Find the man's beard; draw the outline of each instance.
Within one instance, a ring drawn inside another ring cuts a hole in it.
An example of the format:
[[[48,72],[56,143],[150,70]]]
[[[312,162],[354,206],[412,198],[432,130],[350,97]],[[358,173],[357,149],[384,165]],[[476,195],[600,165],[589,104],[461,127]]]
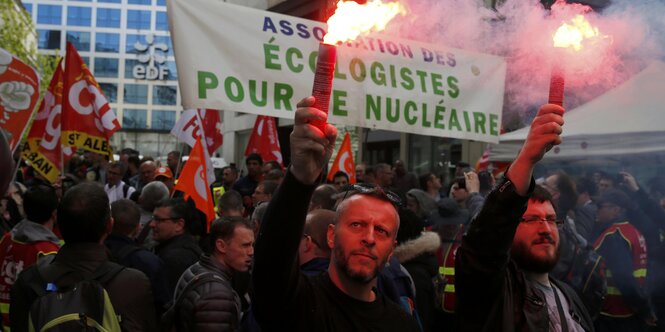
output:
[[[555,249],[553,257],[538,257],[534,255],[529,251],[529,247],[525,243],[521,243],[513,246],[511,250],[511,256],[512,258],[520,268],[526,271],[538,273],[548,273],[554,269],[559,259],[559,251],[557,246]]]
[[[333,250],[334,256],[334,262],[338,270],[340,271],[350,279],[362,284],[366,284],[374,280],[378,274],[379,270],[385,265],[387,259],[383,259],[382,261],[378,261],[378,264],[372,270],[368,272],[364,272],[360,270],[356,271],[352,270],[349,265],[349,260],[351,255],[346,253],[339,245],[336,245]]]

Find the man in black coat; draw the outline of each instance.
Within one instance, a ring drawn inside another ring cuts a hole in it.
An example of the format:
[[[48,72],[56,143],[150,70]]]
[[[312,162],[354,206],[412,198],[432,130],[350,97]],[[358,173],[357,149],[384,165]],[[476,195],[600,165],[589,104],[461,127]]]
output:
[[[461,331],[594,331],[591,319],[578,296],[570,287],[549,277],[548,273],[555,266],[558,259],[559,236],[557,226],[558,222],[549,194],[542,187],[534,192],[535,182],[532,175],[536,164],[553,145],[560,144],[564,110],[560,106],[548,104],[541,107],[531,126],[528,136],[520,153],[507,172],[505,177],[488,196],[481,210],[470,226],[457,253],[455,286],[457,299],[457,311]]]

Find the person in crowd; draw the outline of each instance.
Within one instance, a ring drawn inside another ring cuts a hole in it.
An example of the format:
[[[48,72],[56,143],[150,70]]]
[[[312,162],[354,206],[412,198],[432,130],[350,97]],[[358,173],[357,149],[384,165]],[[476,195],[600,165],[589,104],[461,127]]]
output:
[[[236,190],[231,190],[223,194],[218,203],[218,212],[221,217],[231,217],[235,216],[242,217],[245,209],[243,203],[242,196]]]
[[[13,181],[8,184],[8,189],[0,201],[0,230],[3,234],[12,230],[17,224],[25,218],[25,212],[23,204],[23,195],[27,190],[26,186],[19,182]],[[30,186],[45,185],[49,185],[44,181],[35,182]]]
[[[225,192],[231,190],[233,186],[238,179],[238,172],[236,168],[234,167],[229,166],[225,166],[222,170],[222,176],[223,180],[222,182],[224,189]]]
[[[633,204],[630,199],[623,191],[616,189],[608,189],[603,192],[598,200],[598,208],[596,220],[594,248],[605,260],[607,267],[606,273],[608,290],[601,309],[601,314],[596,321],[596,330],[601,331],[645,331],[649,325],[655,325],[656,317],[646,292],[647,264],[647,248],[645,239],[641,232],[628,220],[627,211],[633,208]]]
[[[279,184],[273,181],[263,181],[259,183],[252,195],[253,206],[255,206],[262,202],[269,202],[271,199]]]
[[[406,192],[412,189],[422,189],[419,185],[418,178],[415,174],[411,172],[407,172],[406,168],[402,160],[395,160],[393,170],[394,175],[392,183],[396,193],[398,193],[403,198]]]
[[[155,253],[163,260],[168,289],[172,293],[176,286],[179,278],[188,267],[197,262],[202,252],[193,236],[187,232],[186,224],[189,220],[189,208],[184,200],[180,198],[170,198],[159,202],[155,207],[150,225],[152,229],[152,237],[158,244],[154,249]]]
[[[458,177],[454,179],[450,187],[449,193],[449,197],[455,200],[462,208],[466,208],[466,202],[469,196],[469,193],[466,188],[466,182],[464,176]]]
[[[163,271],[163,263],[161,259],[153,253],[143,247],[136,244],[135,240],[141,229],[139,221],[141,213],[138,205],[130,200],[122,199],[116,201],[111,204],[111,214],[114,221],[112,233],[108,235],[105,244],[115,261],[124,266],[136,269],[144,273],[150,281],[155,302],[155,306],[157,314],[163,312],[167,303],[171,300],[169,291]]]
[[[270,171],[275,170],[282,170],[282,167],[279,162],[278,162],[274,160],[270,160],[272,161],[267,161],[262,165],[261,169],[264,176],[268,174]]]
[[[419,182],[420,188],[424,191],[437,203],[442,197],[446,197],[441,193],[442,184],[440,178],[433,173],[429,172],[424,174],[419,177]]]
[[[366,164],[363,162],[362,162],[355,166],[356,181],[359,183],[365,182],[365,176]]]
[[[332,250],[331,261],[327,272],[312,278],[302,275],[297,268],[297,255],[310,199],[324,167],[330,159],[337,134],[335,127],[327,123],[324,132],[309,123],[315,121],[325,121],[325,113],[313,108],[314,98],[308,97],[299,103],[295,116],[294,129],[290,137],[291,165],[283,182],[270,203],[262,224],[255,250],[252,305],[255,316],[264,331],[418,331],[419,327],[413,318],[383,295],[374,291],[377,275],[392,254],[399,225],[399,218],[393,202],[395,195],[378,188],[369,189],[346,198],[337,209],[335,226],[328,227],[327,244]]]
[[[84,183],[75,186],[66,192],[57,209],[57,221],[65,243],[49,264],[37,264],[20,274],[11,291],[10,320],[14,331],[28,331],[28,317],[32,303],[37,297],[35,289],[45,289],[50,282],[60,288],[70,286],[85,278],[92,278],[94,272],[111,263],[104,242],[113,228],[113,220],[111,216],[109,198],[101,186],[94,183]],[[156,317],[152,292],[149,279],[140,271],[125,267],[103,286],[107,292],[116,314],[121,317],[120,326],[123,331],[156,331]],[[28,278],[35,273],[29,270],[37,268],[42,280]],[[56,276],[63,276],[55,281]]]
[[[258,204],[254,210],[250,219],[250,222],[252,226],[255,233],[255,236],[258,236],[258,233],[260,229],[262,221],[266,211],[269,204],[267,202],[263,202],[263,203]]]
[[[600,177],[597,184],[598,194],[599,195],[601,195],[606,191],[610,189],[614,189],[616,184],[615,182],[616,182],[615,178],[608,174],[603,172]]]
[[[159,166],[155,171],[154,180],[161,182],[166,186],[169,191],[169,195],[173,195],[174,191],[175,184],[175,180],[172,172],[169,167]]]
[[[182,157],[181,156],[181,152],[177,150],[173,150],[167,154],[166,166],[169,168],[172,174],[172,177],[178,178],[179,174],[183,167]]]
[[[334,211],[336,202],[335,195],[339,192],[333,185],[327,184],[320,184],[314,191],[312,195],[308,211],[312,211],[318,209],[324,209]]]
[[[240,193],[243,199],[243,203],[245,206],[246,211],[251,210],[253,205],[251,197],[259,183],[264,180],[262,171],[263,160],[259,154],[254,153],[247,156],[245,162],[248,173],[246,176],[242,177],[233,185],[232,189]]]
[[[147,184],[155,180],[155,175],[157,167],[154,161],[147,160],[140,164],[139,169],[139,175],[138,182],[136,187],[137,191],[141,191]]]
[[[107,175],[107,184],[103,187],[108,196],[111,203],[117,200],[122,199],[129,199],[136,189],[125,183],[122,179],[126,171],[126,165],[121,162],[114,162],[109,165],[106,173]]]
[[[480,195],[484,197],[489,193],[494,186],[496,182],[496,180],[494,176],[491,172],[487,170],[483,170],[483,171],[478,172],[478,176],[480,184]]]
[[[487,197],[483,206],[470,225],[456,256],[455,263],[455,288],[458,320],[460,331],[492,331],[498,329],[510,331],[593,331],[593,323],[581,300],[569,286],[550,277],[549,272],[557,262],[558,242],[559,238],[556,215],[549,193],[534,186],[533,169],[551,146],[560,144],[563,121],[563,107],[548,104],[541,107],[533,121],[525,143],[503,179]]]
[[[336,172],[333,176],[333,183],[332,183],[337,191],[339,191],[344,187],[349,184],[349,176],[345,172],[340,170]]]
[[[284,171],[281,169],[273,169],[264,175],[264,181],[271,181],[275,182],[279,184],[281,183],[284,177]]]
[[[425,224],[417,215],[410,210],[400,209],[400,226],[397,235],[397,246],[393,254],[402,265],[406,269],[413,280],[416,292],[415,305],[424,332],[436,330],[437,309],[435,299],[436,294],[432,280],[436,277],[439,272],[436,254],[440,247],[442,241],[436,232],[424,231]],[[420,189],[411,189],[410,192]]]
[[[254,233],[250,224],[240,217],[233,217],[224,221],[217,220],[212,223],[210,237],[212,253],[202,255],[199,261],[184,271],[178,283],[175,293],[175,298],[183,297],[178,308],[176,308],[177,321],[176,330],[181,331],[238,331],[242,314],[240,297],[232,287],[232,279],[235,272],[247,272],[250,268],[254,251]],[[207,281],[197,281],[207,274],[214,276]],[[192,287],[186,288],[190,283],[194,283]]]
[[[406,194],[406,208],[414,213],[419,219],[422,223],[428,225],[426,226],[431,226],[430,216],[436,208],[436,202],[427,193],[422,190],[418,189],[410,189]]]
[[[133,154],[128,157],[126,163],[128,168],[123,181],[135,188],[139,187],[140,171],[139,173],[140,163],[140,159],[137,154]]]
[[[385,189],[391,188],[393,181],[394,174],[391,166],[385,163],[379,163],[374,166],[374,168],[376,183],[378,185]]]
[[[365,172],[364,179],[363,183],[373,184],[377,185],[378,184],[376,176],[376,172],[374,167],[366,167]]]
[[[298,262],[301,270],[305,275],[314,276],[323,273],[328,270],[330,263],[331,251],[328,245],[327,236],[329,225],[334,225],[336,217],[333,211],[322,209],[318,209],[308,213],[306,219],[303,233],[298,250]]]
[[[562,171],[558,171],[547,177],[542,185],[552,196],[552,202],[557,213],[557,218],[562,220],[570,216],[574,216],[574,210],[577,203],[578,195],[575,186],[575,184],[571,177]]]
[[[592,242],[592,232],[596,218],[597,206],[593,200],[597,193],[596,183],[591,178],[581,177],[576,182],[576,187],[578,194],[575,210],[575,224],[577,233],[589,242]]]
[[[10,327],[9,317],[10,303],[10,294],[12,287],[20,273],[37,262],[43,256],[57,253],[60,247],[60,242],[57,236],[52,231],[56,220],[58,200],[54,187],[45,185],[37,185],[28,189],[23,197],[23,206],[27,216],[9,232],[4,235],[0,241],[0,261],[2,265],[0,272],[0,312],[2,316],[2,326]]]
[[[139,223],[140,231],[135,238],[136,243],[150,249],[158,244],[152,239],[152,231],[150,226],[150,222],[152,219],[154,208],[156,207],[157,203],[169,197],[169,190],[164,183],[157,181],[153,181],[144,187],[138,199],[138,204],[140,211],[140,218]]]

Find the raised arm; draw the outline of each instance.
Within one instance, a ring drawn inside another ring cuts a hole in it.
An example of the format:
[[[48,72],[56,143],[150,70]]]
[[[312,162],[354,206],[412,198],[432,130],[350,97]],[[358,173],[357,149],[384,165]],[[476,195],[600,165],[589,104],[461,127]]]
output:
[[[253,273],[253,309],[261,326],[278,326],[291,318],[285,313],[294,313],[293,306],[295,306],[300,276],[297,261],[297,253],[304,226],[309,201],[319,179],[323,168],[327,164],[332,152],[337,133],[336,128],[327,124],[325,133],[309,123],[315,120],[325,120],[325,113],[312,107],[315,98],[309,97],[300,102],[296,111],[294,128],[290,137],[291,163],[284,180],[272,198],[262,222],[255,249],[255,259]]]

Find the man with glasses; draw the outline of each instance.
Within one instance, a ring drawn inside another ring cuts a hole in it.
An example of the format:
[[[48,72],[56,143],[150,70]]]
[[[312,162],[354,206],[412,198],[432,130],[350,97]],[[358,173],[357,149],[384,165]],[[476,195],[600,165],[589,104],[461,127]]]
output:
[[[193,236],[188,233],[186,226],[189,215],[187,203],[182,198],[171,198],[159,202],[153,211],[153,217],[150,223],[152,230],[152,237],[158,244],[155,248],[155,253],[164,261],[164,270],[166,274],[167,284],[169,291],[173,292],[182,273],[193,264],[197,262],[202,252]]]
[[[135,188],[129,185],[122,180],[126,172],[127,167],[125,163],[119,162],[113,162],[108,166],[107,173],[107,183],[104,187],[104,189],[107,194],[109,198],[110,203],[120,199],[129,199],[131,195],[135,192]]]
[[[326,124],[323,131],[310,122],[326,120],[326,115],[314,107],[314,97],[308,97],[300,102],[296,111],[294,129],[291,135],[291,165],[282,184],[273,197],[264,217],[256,245],[253,278],[253,311],[263,331],[420,331],[417,323],[396,304],[390,301],[382,294],[375,291],[377,275],[392,254],[399,225],[399,218],[394,203],[395,196],[378,188],[364,188],[359,186],[340,203],[335,212],[336,224],[328,226],[325,244],[332,250],[331,259],[327,272],[311,277],[306,276],[298,270],[298,247],[301,241],[309,202],[317,183],[321,181],[321,171],[330,159],[337,134],[334,126]]]
[[[559,236],[556,215],[549,193],[541,188],[536,188],[532,175],[535,166],[552,146],[560,144],[564,110],[559,106],[549,104],[541,107],[532,124],[527,138],[520,152],[503,179],[487,197],[484,205],[469,227],[455,258],[455,288],[460,331],[593,331],[592,321],[581,300],[570,287],[550,277],[549,273],[558,261]]]

